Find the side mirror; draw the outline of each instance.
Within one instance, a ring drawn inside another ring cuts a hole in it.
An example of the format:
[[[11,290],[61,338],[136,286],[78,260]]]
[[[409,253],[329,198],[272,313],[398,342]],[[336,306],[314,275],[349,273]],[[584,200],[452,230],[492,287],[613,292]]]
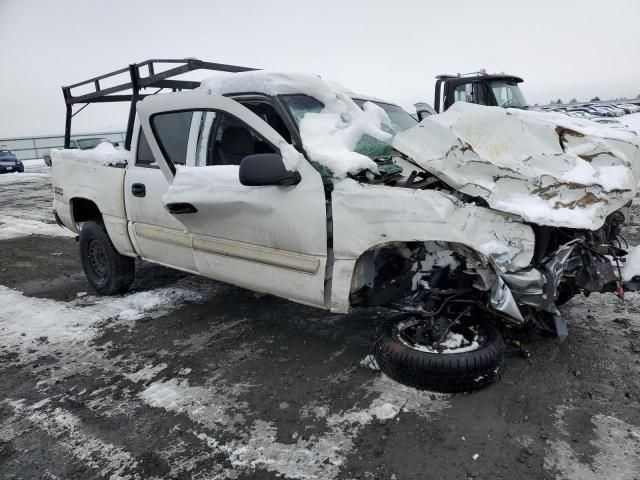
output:
[[[419,102],[414,105],[416,109],[416,114],[419,121],[421,121],[428,116],[433,115],[437,113],[428,103],[424,102]]]
[[[247,186],[264,186],[268,185],[287,186],[299,184],[301,178],[299,173],[287,171],[281,156],[282,155],[269,153],[247,155],[242,160],[239,169],[239,179],[241,184]]]
[[[117,148],[118,146],[119,148],[119,142],[112,142],[112,145]]]

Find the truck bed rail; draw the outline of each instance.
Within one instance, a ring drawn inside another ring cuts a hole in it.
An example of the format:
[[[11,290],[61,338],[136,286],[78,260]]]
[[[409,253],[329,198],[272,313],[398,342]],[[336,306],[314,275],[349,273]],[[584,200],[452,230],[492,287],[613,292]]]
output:
[[[241,72],[258,70],[254,68],[208,62],[191,58],[184,59],[151,59],[77,83],[62,88],[66,106],[65,139],[65,148],[69,147],[70,142],[72,118],[90,103],[118,102],[131,102],[125,138],[125,148],[130,149],[135,117],[136,102],[146,95],[140,93],[141,89],[149,88],[168,89],[175,91],[197,88],[201,82],[175,79],[170,78],[195,70],[207,70],[229,72]],[[101,87],[101,81],[112,80],[129,72],[129,81],[105,88]],[[91,86],[91,91],[76,95],[73,94],[73,89]],[[161,71],[157,71],[157,64],[174,64],[177,66]],[[74,113],[72,106],[76,104],[86,104]],[[131,91],[125,95],[117,93]]]

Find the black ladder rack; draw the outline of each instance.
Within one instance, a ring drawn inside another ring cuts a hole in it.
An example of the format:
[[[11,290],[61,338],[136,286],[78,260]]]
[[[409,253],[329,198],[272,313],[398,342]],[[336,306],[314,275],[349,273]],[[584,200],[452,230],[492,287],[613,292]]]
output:
[[[139,93],[142,88],[170,89],[174,91],[194,89],[199,86],[201,82],[171,79],[172,77],[195,70],[207,70],[229,72],[241,72],[258,70],[254,68],[208,62],[197,59],[188,58],[186,59],[151,59],[102,75],[71,85],[62,87],[66,108],[65,137],[65,148],[70,148],[71,124],[73,116],[91,103],[120,102],[131,102],[125,140],[125,149],[130,150],[135,116],[136,102],[147,95]],[[106,88],[101,88],[100,81],[127,73],[129,71],[130,81]],[[71,90],[88,85],[93,85],[92,91],[74,96]],[[156,64],[176,64],[177,66],[156,73]],[[76,104],[86,104],[73,114],[72,108]],[[146,66],[147,76],[141,76],[141,68],[143,72]],[[129,94],[116,94],[128,90],[133,92]]]

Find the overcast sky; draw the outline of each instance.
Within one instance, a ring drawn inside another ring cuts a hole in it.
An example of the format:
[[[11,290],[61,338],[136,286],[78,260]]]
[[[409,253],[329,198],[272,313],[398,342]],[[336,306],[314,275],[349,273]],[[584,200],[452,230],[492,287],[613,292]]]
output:
[[[276,70],[316,73],[339,82],[353,90],[396,102],[408,109],[417,101],[433,102],[434,76],[439,73],[469,72],[482,68],[497,72],[504,71],[524,77],[523,92],[530,103],[546,103],[551,99],[589,99],[596,95],[604,98],[640,95],[640,0],[577,1],[538,0],[530,2],[494,0],[472,1],[348,0],[190,1],[138,0],[134,1],[0,0],[0,61],[0,138],[64,132],[64,101],[59,86],[74,83],[145,59],[195,57],[207,60]],[[123,109],[92,105],[76,117],[75,132],[123,129],[127,121]]]

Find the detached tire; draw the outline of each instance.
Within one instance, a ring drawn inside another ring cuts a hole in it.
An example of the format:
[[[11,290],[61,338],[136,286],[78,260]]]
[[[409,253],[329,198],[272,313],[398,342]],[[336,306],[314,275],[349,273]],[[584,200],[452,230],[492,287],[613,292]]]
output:
[[[400,383],[419,389],[448,393],[466,392],[483,388],[498,379],[504,356],[505,344],[501,334],[491,323],[484,322],[478,326],[483,329],[484,342],[475,350],[458,353],[432,353],[414,348],[401,341],[398,334],[399,320],[391,320],[384,325],[382,334],[374,347],[374,355],[382,372]]]
[[[93,221],[83,223],[79,238],[81,263],[89,284],[99,293],[105,295],[111,295],[126,292],[133,282],[135,274],[135,259],[119,254],[113,245],[103,224]]]

